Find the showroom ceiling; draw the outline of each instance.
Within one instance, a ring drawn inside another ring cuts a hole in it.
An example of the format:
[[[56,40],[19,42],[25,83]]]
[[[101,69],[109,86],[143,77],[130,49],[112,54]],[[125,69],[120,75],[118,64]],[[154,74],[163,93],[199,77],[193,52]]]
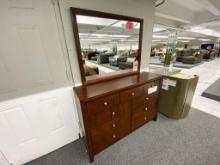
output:
[[[220,37],[220,32],[219,34],[220,26],[219,28],[220,22],[220,0],[183,0],[185,1],[177,0],[166,0],[165,3],[160,6],[156,8],[155,17],[156,15],[155,22],[156,23],[162,24],[164,25],[179,28],[185,29],[185,30],[204,34],[209,35],[216,37]]]
[[[204,42],[215,42],[220,36],[220,0],[183,0],[185,1],[177,0],[166,0],[163,4],[156,8],[155,15],[155,22],[153,38],[153,44],[161,43],[165,43],[167,39],[163,36],[167,36],[171,32],[177,30],[179,38],[178,39],[179,42],[185,43],[189,42],[194,44]]]

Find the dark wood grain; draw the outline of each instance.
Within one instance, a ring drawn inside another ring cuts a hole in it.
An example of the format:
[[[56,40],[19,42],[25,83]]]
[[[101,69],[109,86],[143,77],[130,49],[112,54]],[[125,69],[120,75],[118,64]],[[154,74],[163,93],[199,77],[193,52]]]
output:
[[[117,92],[127,89],[136,87],[155,80],[159,78],[160,80],[161,76],[161,75],[156,74],[147,72],[138,73],[140,74],[124,77],[108,81],[102,82],[95,84],[84,86],[85,85],[82,86],[74,87],[74,90],[81,101],[86,101],[94,99]]]

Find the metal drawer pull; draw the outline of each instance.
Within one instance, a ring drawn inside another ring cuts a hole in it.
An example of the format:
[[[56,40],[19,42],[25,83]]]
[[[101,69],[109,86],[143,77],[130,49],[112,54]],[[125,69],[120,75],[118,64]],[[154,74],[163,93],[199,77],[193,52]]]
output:
[[[106,102],[104,102],[104,106],[107,106],[109,104]]]
[[[112,127],[115,128],[116,126],[116,124],[112,124]]]
[[[133,96],[136,94],[133,92],[130,94]]]
[[[146,100],[149,100],[148,96],[147,98],[146,96]]]
[[[114,133],[112,137],[115,139],[116,137],[116,135]]]
[[[112,116],[115,116],[117,114],[114,112],[112,112]]]
[[[145,122],[147,119],[145,116],[144,118]]]
[[[145,110],[146,111],[149,109],[146,107]]]

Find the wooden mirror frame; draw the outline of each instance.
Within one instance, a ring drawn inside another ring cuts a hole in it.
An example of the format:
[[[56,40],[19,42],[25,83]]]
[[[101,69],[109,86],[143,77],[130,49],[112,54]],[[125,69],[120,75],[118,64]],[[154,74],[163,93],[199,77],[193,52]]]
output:
[[[72,24],[75,41],[76,49],[81,76],[82,83],[83,85],[87,85],[100,82],[109,80],[121,77],[129,76],[130,75],[139,74],[140,70],[141,58],[142,45],[143,29],[143,24],[144,20],[140,18],[137,18],[128,16],[120,15],[109,13],[91,10],[77,8],[71,7],[71,12]],[[84,74],[84,70],[83,63],[81,55],[81,48],[78,30],[76,15],[80,15],[97,17],[101,18],[114,19],[126,21],[130,21],[139,22],[140,24],[139,35],[138,54],[138,70],[129,72],[116,74],[103,77],[92,80],[87,80],[86,82],[86,77]]]

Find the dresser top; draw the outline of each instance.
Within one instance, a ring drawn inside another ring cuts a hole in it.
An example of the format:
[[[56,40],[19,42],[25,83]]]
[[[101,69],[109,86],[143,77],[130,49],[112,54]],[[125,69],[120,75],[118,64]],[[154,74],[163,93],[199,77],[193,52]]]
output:
[[[141,73],[134,75],[129,76],[115,79],[107,81],[89,85],[86,86],[84,85],[76,87],[74,87],[74,90],[80,101],[87,101],[104,96],[110,94],[134,87],[145,84],[145,83],[149,82],[162,78],[162,76],[158,74],[146,72],[141,72]]]

